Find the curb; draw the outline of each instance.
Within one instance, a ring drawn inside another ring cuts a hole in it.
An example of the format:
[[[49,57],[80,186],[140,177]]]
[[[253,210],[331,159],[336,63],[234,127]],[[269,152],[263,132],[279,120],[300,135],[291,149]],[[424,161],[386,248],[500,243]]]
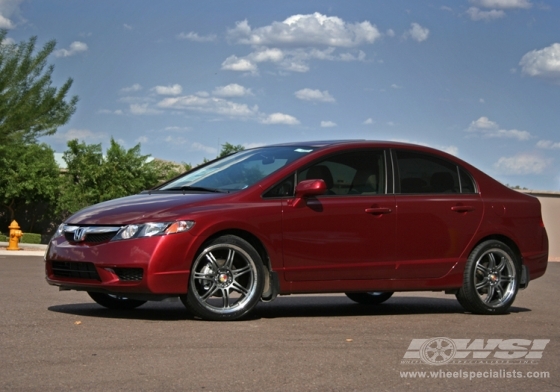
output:
[[[7,242],[0,242],[0,255],[5,256],[44,256],[48,246],[41,244],[31,244],[21,243],[19,244],[20,250],[14,251],[5,249],[9,246]]]

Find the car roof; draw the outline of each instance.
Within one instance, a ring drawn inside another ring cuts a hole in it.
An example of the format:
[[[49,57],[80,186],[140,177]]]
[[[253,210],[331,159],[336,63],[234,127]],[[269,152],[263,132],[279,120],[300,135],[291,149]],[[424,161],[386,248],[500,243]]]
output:
[[[394,141],[368,140],[364,139],[343,139],[339,140],[330,140],[308,141],[281,143],[262,146],[265,147],[274,147],[285,146],[319,148],[334,146],[338,145],[351,144],[358,145],[363,144],[371,146],[376,144],[380,146],[387,147],[401,147],[406,146],[411,147],[430,148],[426,146],[400,142]]]

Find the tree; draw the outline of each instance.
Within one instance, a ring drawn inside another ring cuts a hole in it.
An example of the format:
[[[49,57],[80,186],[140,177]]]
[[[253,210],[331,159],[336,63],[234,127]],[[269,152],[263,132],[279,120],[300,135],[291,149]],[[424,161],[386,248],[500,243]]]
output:
[[[34,54],[37,37],[32,37],[28,41],[17,44],[2,43],[7,35],[7,30],[0,30],[0,139],[4,145],[16,142],[35,143],[38,137],[54,134],[59,126],[65,125],[75,111],[78,97],[74,96],[68,101],[64,100],[72,84],[72,79],[68,79],[60,88],[51,86],[51,76],[54,69],[53,65],[46,66],[47,57],[53,52],[56,44],[54,40],[47,42],[39,52]]]
[[[88,145],[77,140],[68,141],[68,150],[64,152],[63,157],[67,164],[68,170],[63,181],[63,190],[60,200],[60,212],[64,215],[75,212],[84,207],[107,200],[139,193],[140,191],[152,188],[159,183],[175,176],[182,171],[181,165],[154,159],[149,156],[140,154],[140,143],[128,151],[114,140],[112,139],[104,157],[101,144]]]
[[[20,223],[24,231],[31,231],[36,223],[49,218],[53,210],[52,205],[56,202],[59,190],[59,169],[54,159],[53,150],[45,144],[32,144],[28,145],[14,144],[10,146],[0,145],[0,205],[6,214],[5,221],[10,222],[15,219],[18,213],[25,218]]]
[[[220,158],[231,154],[237,152],[241,151],[245,149],[244,146],[240,145],[234,145],[227,142],[226,143],[222,145],[222,148],[218,156],[218,158]]]

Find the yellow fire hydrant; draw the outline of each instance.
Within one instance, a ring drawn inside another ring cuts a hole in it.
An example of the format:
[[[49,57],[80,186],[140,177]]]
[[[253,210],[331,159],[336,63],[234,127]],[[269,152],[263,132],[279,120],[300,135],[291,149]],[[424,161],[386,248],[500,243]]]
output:
[[[17,222],[14,219],[8,228],[10,229],[9,236],[9,245],[6,250],[21,250],[18,246],[19,241],[23,234]]]

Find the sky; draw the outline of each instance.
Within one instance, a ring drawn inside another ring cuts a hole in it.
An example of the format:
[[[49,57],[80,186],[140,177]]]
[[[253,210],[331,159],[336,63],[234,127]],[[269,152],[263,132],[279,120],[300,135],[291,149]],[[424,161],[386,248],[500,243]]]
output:
[[[424,1],[346,0],[273,1],[267,0],[112,1],[106,0],[0,0],[0,28],[8,29],[8,41],[18,43],[36,35],[38,48],[53,39],[58,45],[47,61],[54,66],[53,85],[60,86],[69,78],[74,79],[70,94],[80,96],[75,115],[56,134],[40,139],[61,153],[71,139],[108,146],[111,137],[129,149],[140,142],[142,153],[166,160],[198,164],[205,158],[214,158],[226,142],[250,147],[283,142],[340,139],[394,140],[431,146],[458,156],[505,184],[537,190],[560,191],[560,2],[551,0],[428,0]]]

